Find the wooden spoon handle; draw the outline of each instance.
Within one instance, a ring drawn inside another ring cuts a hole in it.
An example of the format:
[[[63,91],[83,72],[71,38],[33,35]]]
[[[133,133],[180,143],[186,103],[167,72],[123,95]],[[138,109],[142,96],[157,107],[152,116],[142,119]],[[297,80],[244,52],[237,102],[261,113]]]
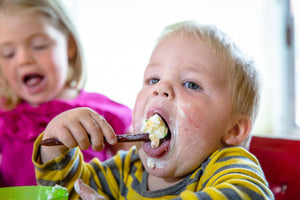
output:
[[[140,134],[131,134],[117,135],[117,141],[120,142],[129,142],[146,141],[144,142],[150,141],[148,133],[144,133]],[[49,138],[44,140],[42,140],[41,145],[48,146],[52,146],[63,145],[63,143],[58,139],[54,137],[53,138]],[[105,137],[104,140],[106,143]]]

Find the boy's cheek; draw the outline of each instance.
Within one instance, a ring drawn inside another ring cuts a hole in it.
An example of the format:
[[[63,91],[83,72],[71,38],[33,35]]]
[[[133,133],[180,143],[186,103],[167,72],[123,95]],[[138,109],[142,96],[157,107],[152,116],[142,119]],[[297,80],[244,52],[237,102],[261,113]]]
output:
[[[141,95],[139,94],[137,98],[136,99],[136,100],[133,111],[133,119],[137,119],[142,117],[144,115],[145,105],[144,101],[143,99],[139,97]]]
[[[183,104],[179,105],[179,119],[180,117],[182,121],[181,124],[183,129],[187,131],[189,131],[187,130],[193,127],[198,128],[202,127],[200,126],[201,120],[201,110],[196,107],[196,106],[189,104]]]

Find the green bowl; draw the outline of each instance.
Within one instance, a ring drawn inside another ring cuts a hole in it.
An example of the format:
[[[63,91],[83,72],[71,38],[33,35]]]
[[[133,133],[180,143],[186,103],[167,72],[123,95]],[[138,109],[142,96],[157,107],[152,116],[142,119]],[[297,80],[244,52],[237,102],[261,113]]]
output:
[[[0,188],[0,199],[9,200],[61,200],[68,200],[68,196],[69,196],[68,192],[66,188],[60,187],[54,186],[56,187],[50,186],[21,186],[19,187],[8,187]]]

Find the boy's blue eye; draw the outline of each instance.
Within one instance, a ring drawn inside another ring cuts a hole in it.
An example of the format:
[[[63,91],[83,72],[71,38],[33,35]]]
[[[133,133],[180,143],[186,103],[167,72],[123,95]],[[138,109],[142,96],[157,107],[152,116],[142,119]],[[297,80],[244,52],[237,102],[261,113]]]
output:
[[[188,88],[193,90],[197,90],[201,89],[196,83],[188,81],[189,82],[185,82],[183,85]]]
[[[151,79],[150,79],[149,83],[152,85],[153,85],[159,82],[159,79],[155,78]]]

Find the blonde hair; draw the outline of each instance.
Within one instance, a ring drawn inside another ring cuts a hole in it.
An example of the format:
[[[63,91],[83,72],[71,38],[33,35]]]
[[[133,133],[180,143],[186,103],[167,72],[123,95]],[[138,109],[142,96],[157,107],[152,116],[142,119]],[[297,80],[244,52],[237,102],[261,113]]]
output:
[[[83,51],[79,37],[75,27],[68,14],[67,11],[62,4],[60,0],[0,0],[0,14],[11,11],[9,9],[21,10],[38,13],[45,16],[48,20],[48,22],[59,30],[70,36],[69,40],[73,40],[75,44],[76,52],[74,57],[69,60],[69,76],[66,85],[71,88],[83,89],[86,81],[86,70],[83,66]],[[1,66],[0,68],[0,101],[0,108],[2,104],[6,109],[12,109],[17,106],[21,99],[14,92],[10,87],[1,71]]]
[[[212,25],[203,25],[193,21],[183,21],[167,26],[158,38],[156,46],[163,40],[168,37],[177,36],[186,36],[199,39],[205,43],[214,50],[215,53],[223,59],[229,68],[230,80],[232,91],[232,113],[236,113],[248,116],[252,120],[252,126],[258,114],[260,98],[260,84],[259,75],[254,65],[253,60],[244,55],[241,50],[236,45],[227,35]]]

